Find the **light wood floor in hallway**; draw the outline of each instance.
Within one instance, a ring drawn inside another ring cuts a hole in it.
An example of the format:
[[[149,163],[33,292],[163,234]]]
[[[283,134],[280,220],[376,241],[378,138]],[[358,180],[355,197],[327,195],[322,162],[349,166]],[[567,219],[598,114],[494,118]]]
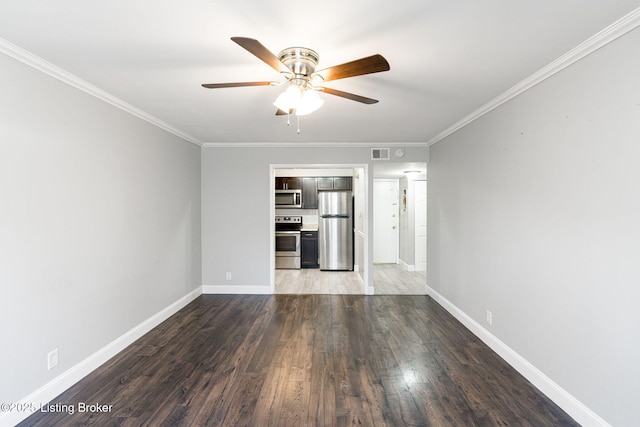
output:
[[[275,294],[353,294],[360,295],[364,294],[363,285],[358,276],[358,272],[332,271],[322,271],[318,269],[301,269],[297,270],[275,270]],[[426,272],[408,272],[401,264],[375,264],[374,269],[374,287],[376,295],[426,295]]]

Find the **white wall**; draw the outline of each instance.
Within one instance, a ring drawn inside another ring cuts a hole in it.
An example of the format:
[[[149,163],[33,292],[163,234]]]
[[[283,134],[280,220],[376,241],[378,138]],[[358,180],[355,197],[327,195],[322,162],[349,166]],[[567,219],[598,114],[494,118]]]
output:
[[[640,400],[640,309],[640,166],[640,30],[636,29],[431,147],[428,174],[429,261],[428,285],[490,332],[590,410],[614,426],[640,426],[637,404]],[[493,311],[493,327],[484,322],[486,309]]]
[[[139,324],[201,285],[200,243],[200,148],[6,56],[0,55],[0,297],[0,323],[2,330],[0,360],[0,402],[16,402],[49,382]],[[55,348],[59,348],[59,366],[47,372],[46,354]]]
[[[269,293],[270,264],[270,246],[272,230],[270,205],[271,189],[269,175],[270,165],[349,165],[372,164],[370,147],[363,146],[347,147],[294,147],[270,148],[248,147],[207,147],[203,149],[202,158],[203,179],[202,183],[203,265],[203,285],[216,292]],[[407,161],[426,162],[428,154],[427,147],[405,147]],[[372,176],[369,172],[367,188],[372,190]],[[225,272],[232,272],[232,281],[225,280]],[[372,210],[372,201],[370,196],[368,210]],[[370,265],[360,267],[370,269]]]

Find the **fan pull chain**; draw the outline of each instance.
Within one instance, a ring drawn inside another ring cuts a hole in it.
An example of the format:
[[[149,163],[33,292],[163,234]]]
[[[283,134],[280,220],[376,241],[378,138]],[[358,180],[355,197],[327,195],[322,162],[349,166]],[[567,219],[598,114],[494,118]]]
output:
[[[297,121],[297,134],[299,134],[301,133],[300,124],[300,116],[298,115],[296,115]],[[290,118],[291,114],[289,113],[287,113],[287,126],[289,126],[291,125]]]

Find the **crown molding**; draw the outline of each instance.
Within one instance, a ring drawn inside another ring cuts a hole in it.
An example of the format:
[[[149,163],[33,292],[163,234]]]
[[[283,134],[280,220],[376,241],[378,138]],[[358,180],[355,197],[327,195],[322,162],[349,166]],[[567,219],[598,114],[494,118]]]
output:
[[[543,81],[568,67],[627,33],[640,26],[640,7],[631,12],[596,34],[562,56],[482,106],[443,131],[431,139],[426,144],[430,146],[452,134],[462,128]]]
[[[99,88],[37,56],[26,50],[21,48],[10,42],[0,37],[0,52],[5,54],[27,65],[61,81],[124,111],[132,115],[148,122],[168,132],[173,134],[186,141],[202,147],[202,142],[190,135],[189,135],[153,116],[115,96]]]
[[[367,148],[390,147],[411,147],[424,148],[428,147],[427,142],[350,142],[347,141],[343,142],[240,142],[234,143],[230,142],[224,143],[210,142],[202,143],[202,148],[338,148]]]

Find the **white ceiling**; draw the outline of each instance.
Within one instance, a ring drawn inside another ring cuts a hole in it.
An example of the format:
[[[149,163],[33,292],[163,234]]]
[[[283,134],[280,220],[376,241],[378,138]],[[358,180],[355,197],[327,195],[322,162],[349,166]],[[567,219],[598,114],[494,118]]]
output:
[[[323,143],[332,142],[401,143],[425,142],[639,6],[640,0],[401,0],[397,1],[331,0],[298,3],[280,0],[223,1],[219,0],[118,0],[101,2],[82,0],[3,0],[0,4],[0,35],[4,44],[24,50],[123,101],[196,143]],[[274,87],[249,87],[211,90],[202,88],[200,83],[270,80],[281,80],[279,74],[230,40],[232,36],[254,37],[274,53],[291,46],[305,46],[320,53],[319,69],[378,53],[388,58],[391,71],[330,82],[327,86],[380,100],[372,106],[321,93],[326,104],[318,111],[300,119],[301,134],[296,133],[295,118],[287,128],[286,117],[275,117],[272,103],[281,89]]]

